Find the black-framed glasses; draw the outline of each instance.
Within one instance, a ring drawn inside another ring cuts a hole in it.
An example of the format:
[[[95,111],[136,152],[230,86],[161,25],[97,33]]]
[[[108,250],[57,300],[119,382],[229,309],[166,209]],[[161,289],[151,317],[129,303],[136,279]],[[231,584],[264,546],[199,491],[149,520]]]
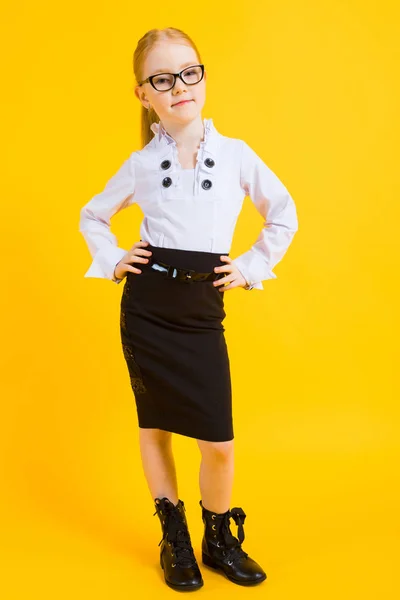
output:
[[[198,83],[203,79],[204,73],[204,64],[199,64],[188,67],[184,69],[179,73],[174,74],[170,73],[159,73],[151,76],[137,84],[140,86],[149,81],[153,88],[159,91],[167,91],[173,88],[176,82],[178,76],[186,85],[194,85]]]

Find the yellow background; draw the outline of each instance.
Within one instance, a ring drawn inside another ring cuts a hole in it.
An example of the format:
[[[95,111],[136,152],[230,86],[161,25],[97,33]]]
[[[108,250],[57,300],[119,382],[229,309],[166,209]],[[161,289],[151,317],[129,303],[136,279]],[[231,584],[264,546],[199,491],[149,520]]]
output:
[[[131,152],[140,148],[139,103],[133,94],[132,56],[138,40],[149,28],[171,26],[181,28],[195,39],[208,72],[207,100],[202,117],[212,117],[221,134],[244,139],[280,177],[296,201],[300,227],[286,256],[275,269],[278,279],[264,282],[265,291],[236,289],[226,293],[226,337],[230,353],[234,399],[236,473],[231,506],[242,506],[246,514],[244,549],[266,569],[268,581],[249,591],[202,566],[204,597],[267,595],[271,599],[398,598],[399,530],[399,382],[398,377],[399,237],[398,122],[399,16],[396,3],[348,0],[263,2],[176,3],[154,1],[148,5],[137,2],[3,3],[1,30],[3,68],[1,101],[2,125],[2,300],[1,535],[0,579],[3,599],[124,598],[175,594],[165,585],[158,560],[161,529],[141,468],[134,400],[119,340],[119,303],[124,284],[82,277],[92,261],[78,226],[80,208],[99,191]],[[200,455],[195,440],[173,436],[179,480],[197,559],[203,530],[199,503],[198,474]],[[232,258],[250,248],[261,228],[263,220],[246,197],[231,249]],[[135,205],[112,219],[121,246],[128,248],[139,239],[140,209]]]

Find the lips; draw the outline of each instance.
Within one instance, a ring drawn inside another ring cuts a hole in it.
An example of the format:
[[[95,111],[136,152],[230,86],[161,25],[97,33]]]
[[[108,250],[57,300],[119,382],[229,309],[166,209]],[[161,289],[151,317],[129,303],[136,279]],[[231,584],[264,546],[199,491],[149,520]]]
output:
[[[182,105],[190,102],[193,100],[184,100],[186,101],[182,101],[172,105],[173,106]]]

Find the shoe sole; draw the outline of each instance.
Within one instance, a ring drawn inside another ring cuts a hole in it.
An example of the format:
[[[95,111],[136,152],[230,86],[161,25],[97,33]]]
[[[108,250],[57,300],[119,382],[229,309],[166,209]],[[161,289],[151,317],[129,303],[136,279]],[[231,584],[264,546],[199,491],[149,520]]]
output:
[[[192,585],[175,585],[169,582],[168,581],[165,577],[165,572],[164,574],[164,578],[165,582],[168,586],[176,591],[194,591],[199,589],[200,588],[204,585],[204,581],[198,584]],[[164,572],[164,567],[162,562],[160,559],[160,565]]]
[[[227,577],[230,581],[239,585],[250,586],[259,584],[267,579],[267,574],[263,577],[256,580],[244,581],[237,580],[233,578],[226,573],[223,568],[218,565],[210,558],[207,555],[203,554],[202,559],[203,564],[210,568],[219,571]]]

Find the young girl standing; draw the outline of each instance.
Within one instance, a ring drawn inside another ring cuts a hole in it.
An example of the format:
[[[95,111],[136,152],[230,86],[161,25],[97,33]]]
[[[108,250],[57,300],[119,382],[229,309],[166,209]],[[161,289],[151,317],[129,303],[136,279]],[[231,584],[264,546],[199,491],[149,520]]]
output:
[[[297,229],[296,208],[290,195],[280,180],[245,142],[219,134],[212,119],[202,119],[201,112],[205,102],[206,74],[198,49],[188,35],[176,28],[150,30],[140,39],[134,54],[135,94],[140,101],[143,148],[131,154],[101,192],[93,197],[81,210],[80,227],[94,261],[84,276],[106,278],[119,283],[127,276],[121,299],[120,326],[122,347],[137,407],[141,456],[145,475],[162,528],[160,559],[166,583],[176,590],[194,590],[204,584],[193,550],[183,500],[179,499],[176,473],[171,443],[172,432],[196,439],[202,458],[200,468],[201,513],[204,525],[202,560],[204,564],[219,570],[235,583],[249,585],[264,581],[267,573],[243,549],[245,512],[240,507],[229,509],[232,488],[234,459],[230,367],[224,332],[224,293],[237,287],[263,289],[262,280],[277,278],[272,269],[286,252]],[[234,259],[228,256],[236,222],[247,194],[265,220],[261,234],[249,251]],[[119,247],[110,229],[111,216],[136,202],[144,212],[144,218],[140,226],[140,239],[128,251]],[[238,539],[230,531],[230,517],[238,527]]]

